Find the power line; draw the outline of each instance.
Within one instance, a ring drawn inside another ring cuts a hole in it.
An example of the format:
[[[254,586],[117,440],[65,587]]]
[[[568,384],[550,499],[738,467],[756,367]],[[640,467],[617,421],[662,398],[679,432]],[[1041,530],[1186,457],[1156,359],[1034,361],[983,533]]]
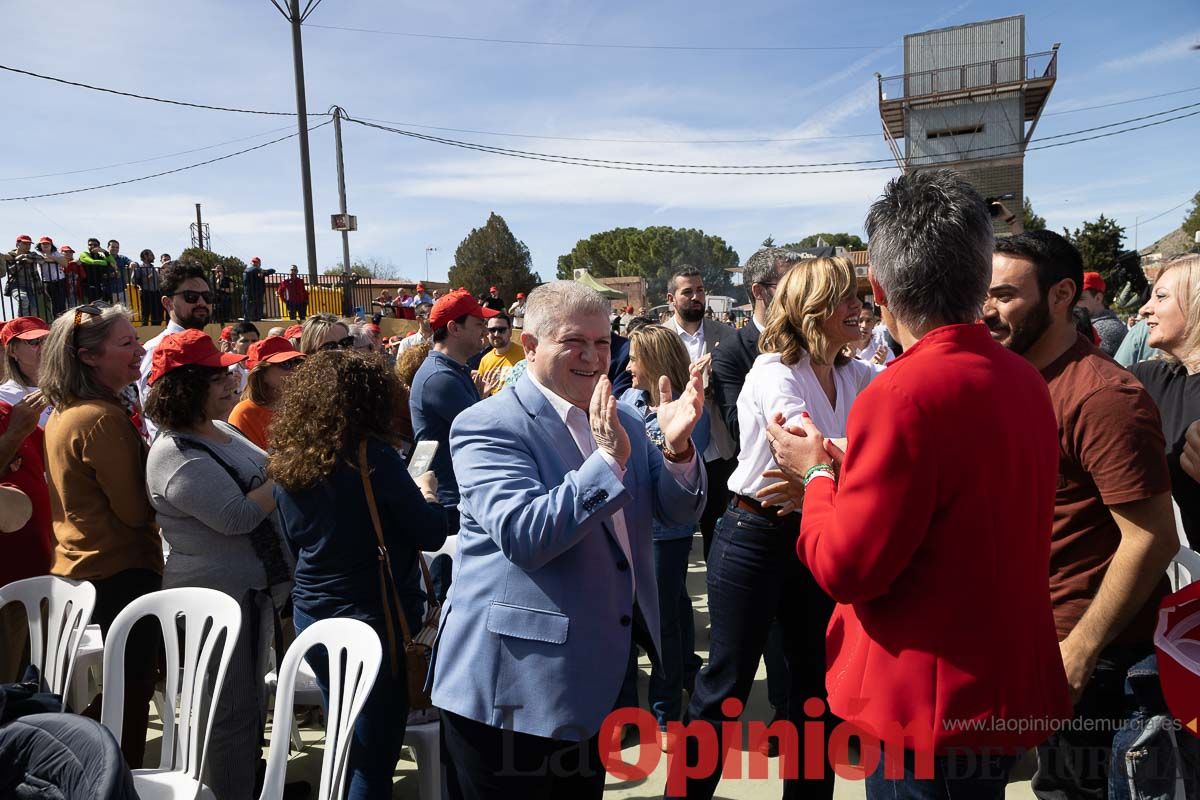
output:
[[[1179,204],[1165,211],[1151,217],[1147,219],[1138,221],[1138,226],[1143,225],[1156,220],[1179,209],[1195,200],[1194,196],[1185,200]]]
[[[73,175],[150,162],[212,149],[253,139],[290,129],[291,125],[284,127],[276,128],[256,134],[187,150],[135,160],[88,168],[51,173],[4,178],[0,178],[0,182],[7,182]]]
[[[258,115],[281,116],[296,116],[295,112],[287,112],[269,111],[209,105],[171,99],[167,99],[101,87],[34,72],[0,64],[1,70],[71,86],[127,97],[166,104],[194,108],[227,112]]]
[[[1154,99],[1198,91],[1200,91],[1200,85],[1188,88],[1130,99],[1127,100],[1060,111],[1044,113],[1042,116],[1055,116],[1075,113],[1124,105]]]
[[[733,52],[759,51],[770,52],[870,50],[902,47],[899,45],[758,46],[659,45],[637,44],[571,42],[536,40],[509,39],[425,33],[324,25],[309,23],[305,27],[340,31],[412,38],[498,44],[568,48],[667,51]]]
[[[119,186],[165,176],[189,170],[218,162],[261,149],[298,136],[297,132],[248,148],[200,162],[169,170],[135,178],[82,188],[24,196],[6,197],[0,198],[0,202],[5,202],[21,200],[26,201],[35,199],[81,193]],[[312,131],[330,124],[332,120],[327,120],[308,129]]]
[[[504,154],[579,163],[586,165],[616,165],[634,167],[647,167],[677,170],[745,170],[749,171],[766,170],[816,169],[831,167],[857,166],[893,162],[890,158],[811,163],[767,164],[704,164],[672,163],[602,159],[513,149],[456,140],[376,125],[351,118],[361,124],[433,142],[457,146],[470,145]],[[1071,137],[1163,116],[1182,111],[1200,107],[1200,102],[1108,124],[1040,138],[1036,141],[1045,141]],[[1019,142],[1013,142],[963,150],[959,153],[967,153],[1002,150],[1017,146]]]
[[[823,164],[804,165],[806,169],[798,170],[750,171],[734,169],[720,171],[692,166],[633,166],[641,162],[616,162],[513,150],[430,136],[349,118],[347,121],[409,137],[465,149],[528,160],[587,167],[639,172],[673,174],[716,175],[779,175],[824,174],[874,171],[894,169],[896,165],[880,166],[837,167],[840,164],[864,164],[875,163],[880,160],[870,160],[858,162],[830,162]],[[1086,137],[1027,148],[1026,152],[1047,149],[1110,137],[1160,125],[1199,115],[1200,111],[1154,121],[1133,127]],[[950,166],[989,161],[987,157],[946,162]]]

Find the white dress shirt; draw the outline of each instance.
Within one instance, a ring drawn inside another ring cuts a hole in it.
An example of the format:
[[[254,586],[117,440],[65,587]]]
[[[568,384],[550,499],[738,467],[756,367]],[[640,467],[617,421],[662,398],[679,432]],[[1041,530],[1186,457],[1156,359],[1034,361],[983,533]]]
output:
[[[694,362],[700,358],[705,354],[706,346],[704,332],[704,325],[702,321],[694,334],[690,334],[675,320],[675,326],[689,356],[689,361]]]
[[[783,365],[778,353],[766,353],[758,356],[747,376],[737,401],[740,441],[738,464],[727,485],[731,492],[753,498],[755,493],[773,482],[761,477],[765,470],[778,468],[771,454],[766,428],[777,412],[784,414],[788,424],[799,424],[801,413],[806,411],[825,438],[840,438],[846,436],[846,424],[852,403],[878,373],[870,365],[854,360],[834,369],[837,405],[831,405],[813,370],[806,354],[793,366]]]
[[[590,426],[587,413],[542,385],[529,369],[526,373],[532,383],[547,399],[570,433],[582,456],[586,459],[598,449]],[[698,460],[694,454],[688,462],[679,464],[664,460],[664,464],[679,484],[690,491],[695,491],[699,478]],[[627,561],[633,565],[631,544],[623,510],[617,509],[610,518],[617,541]],[[601,450],[601,456],[613,471],[618,480],[623,481],[626,470],[607,452]],[[633,592],[636,596],[636,571],[631,568],[629,572],[633,580]]]

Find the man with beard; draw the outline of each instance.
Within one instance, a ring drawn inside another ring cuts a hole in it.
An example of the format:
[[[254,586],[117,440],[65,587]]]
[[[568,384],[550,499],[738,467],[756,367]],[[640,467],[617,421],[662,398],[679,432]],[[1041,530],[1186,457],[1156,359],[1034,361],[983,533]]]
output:
[[[144,403],[148,389],[147,381],[152,365],[152,356],[159,343],[165,336],[189,329],[203,330],[210,320],[214,296],[211,291],[202,266],[194,262],[175,261],[169,263],[160,270],[159,283],[162,294],[161,303],[169,318],[168,323],[164,330],[144,344],[145,353],[137,386],[140,400]],[[152,439],[157,429],[146,419],[147,432]]]
[[[1039,767],[1032,786],[1038,797],[1104,797],[1109,783],[1109,764],[1125,772],[1124,752],[1136,736],[1124,738],[1132,712],[1148,719],[1167,710],[1139,690],[1146,680],[1157,686],[1153,639],[1159,601],[1169,590],[1164,571],[1179,546],[1170,498],[1170,484],[1159,412],[1141,384],[1077,331],[1071,312],[1086,285],[1080,254],[1067,240],[1049,230],[996,239],[992,278],[983,318],[995,340],[1029,360],[1046,378],[1058,423],[1060,460],[1051,543],[1050,592],[1063,660],[1079,722],[1055,734],[1038,749]],[[1138,775],[1112,775],[1112,781],[1142,783]]]
[[[668,284],[667,299],[673,314],[663,325],[679,334],[692,363],[700,362],[704,365],[705,403],[711,423],[711,439],[702,456],[705,464],[709,493],[700,524],[706,556],[710,547],[715,526],[728,501],[727,482],[736,465],[734,442],[709,387],[711,359],[721,341],[736,334],[733,328],[715,320],[705,319],[706,297],[703,276],[694,266],[682,265],[671,278]]]

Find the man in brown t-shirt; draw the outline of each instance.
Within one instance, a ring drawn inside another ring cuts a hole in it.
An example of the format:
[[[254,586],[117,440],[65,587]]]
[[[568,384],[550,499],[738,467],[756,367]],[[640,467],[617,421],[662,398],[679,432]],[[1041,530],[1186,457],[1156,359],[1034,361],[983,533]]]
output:
[[[1032,787],[1039,797],[1103,797],[1107,794],[1109,763],[1124,764],[1111,753],[1115,732],[1131,716],[1125,693],[1126,676],[1134,665],[1144,668],[1153,655],[1153,635],[1159,600],[1170,590],[1164,573],[1179,545],[1170,497],[1170,484],[1159,412],[1140,382],[1076,332],[1071,314],[1082,283],[1082,260],[1073,246],[1057,233],[1040,231],[996,240],[992,281],[983,317],[995,339],[1035,364],[1047,380],[1060,431],[1060,468],[1051,546],[1050,591],[1066,672],[1076,706],[1076,725],[1053,736],[1039,751],[1039,768]]]

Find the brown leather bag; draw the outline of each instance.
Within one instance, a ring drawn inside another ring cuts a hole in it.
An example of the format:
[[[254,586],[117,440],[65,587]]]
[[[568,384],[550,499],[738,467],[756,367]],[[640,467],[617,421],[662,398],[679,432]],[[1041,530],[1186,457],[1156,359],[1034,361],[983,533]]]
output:
[[[417,558],[422,571],[427,597],[427,608],[421,631],[414,638],[411,634],[394,579],[373,490],[367,458],[367,444],[364,439],[358,447],[358,465],[368,506],[377,540],[380,589],[385,618],[385,633],[388,640],[392,675],[398,676],[400,667],[395,631],[397,621],[402,633],[409,706],[412,711],[433,707],[425,685],[432,654],[432,644],[437,634],[441,609],[434,592],[431,574],[423,556],[419,552]]]

